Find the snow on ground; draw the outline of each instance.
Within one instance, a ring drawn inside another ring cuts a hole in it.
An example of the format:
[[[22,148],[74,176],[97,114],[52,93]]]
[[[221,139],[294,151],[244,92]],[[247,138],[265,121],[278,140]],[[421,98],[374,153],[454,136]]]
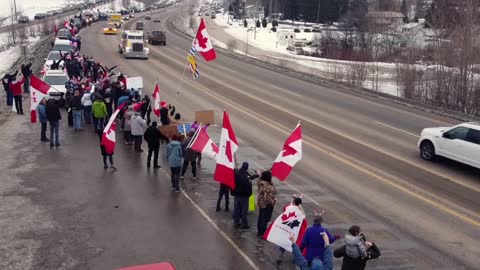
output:
[[[23,15],[28,16],[32,21],[35,14],[45,12],[51,10],[58,9],[62,8],[66,6],[67,1],[63,0],[16,0],[17,12],[21,11]],[[13,0],[0,0],[0,16],[2,17],[6,16],[10,16],[11,12],[11,7],[13,7]],[[85,1],[79,0],[69,0],[70,4],[77,4]]]
[[[21,51],[20,46],[12,46],[8,49],[0,51],[0,59],[3,59],[0,62],[0,74],[2,78],[5,73],[14,70],[10,70],[12,65],[17,59],[21,57]],[[40,37],[28,37],[25,43],[27,46],[27,51],[34,46],[36,42],[40,41]],[[8,33],[2,33],[0,36],[0,44],[4,44],[8,43],[9,35]]]

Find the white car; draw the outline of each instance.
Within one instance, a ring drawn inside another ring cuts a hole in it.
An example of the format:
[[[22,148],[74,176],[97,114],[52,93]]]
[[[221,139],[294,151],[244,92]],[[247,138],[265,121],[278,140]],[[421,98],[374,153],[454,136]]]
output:
[[[52,65],[54,61],[58,61],[57,62],[61,59],[60,51],[51,51],[45,59],[46,61],[44,65],[45,69],[46,70],[50,70]],[[59,64],[59,70],[63,70],[64,65],[64,61],[61,61]],[[62,52],[63,54],[67,52]]]
[[[480,169],[480,122],[469,122],[450,127],[425,128],[422,132],[418,142],[418,146],[420,150],[420,154],[422,158],[429,161],[434,160],[436,156],[442,156]]]
[[[53,88],[47,93],[51,96],[60,96],[62,92],[65,96],[66,90],[65,84],[69,79],[68,77],[63,70],[49,70],[43,75],[42,80],[48,84]]]
[[[52,48],[51,51],[58,51],[67,52],[74,51],[74,47],[72,45],[70,40],[68,40],[56,39]]]

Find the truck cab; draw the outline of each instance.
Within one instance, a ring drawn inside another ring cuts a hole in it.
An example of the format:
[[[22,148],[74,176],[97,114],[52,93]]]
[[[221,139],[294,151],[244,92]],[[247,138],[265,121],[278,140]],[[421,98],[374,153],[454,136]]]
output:
[[[137,58],[148,59],[149,49],[145,46],[144,37],[143,31],[136,31],[132,30],[130,31],[126,30],[122,32],[121,42],[119,45],[119,53],[122,54],[126,58]]]

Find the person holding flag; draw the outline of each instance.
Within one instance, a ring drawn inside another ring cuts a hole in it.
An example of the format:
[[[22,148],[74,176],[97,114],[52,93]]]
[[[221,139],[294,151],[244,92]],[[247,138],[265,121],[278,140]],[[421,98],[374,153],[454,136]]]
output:
[[[234,224],[235,228],[246,229],[250,228],[248,221],[248,217],[249,199],[252,194],[252,183],[251,181],[259,177],[259,174],[250,175],[248,171],[249,166],[248,162],[243,162],[242,166],[235,174],[235,187],[232,191],[232,195],[234,196],[234,209],[233,214]]]
[[[39,139],[43,142],[48,142],[49,140],[46,136],[47,123],[48,121],[46,113],[46,101],[44,97],[42,97],[36,109],[36,111],[39,117],[39,120],[41,124],[41,139]]]

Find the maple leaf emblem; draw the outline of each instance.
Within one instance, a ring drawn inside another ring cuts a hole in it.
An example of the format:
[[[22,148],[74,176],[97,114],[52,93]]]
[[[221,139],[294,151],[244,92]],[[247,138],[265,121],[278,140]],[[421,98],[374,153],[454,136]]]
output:
[[[220,152],[219,151],[219,150],[218,146],[214,143],[212,141],[211,145],[212,151],[216,153]]]
[[[231,143],[232,142],[228,141],[226,143],[226,155],[230,163],[231,162],[233,161],[233,156],[232,152]]]
[[[208,48],[207,47],[208,38],[206,37],[201,33],[200,34],[198,38],[197,36],[197,42],[200,47],[204,49]]]
[[[285,146],[285,149],[284,147],[282,155],[283,157],[292,155],[292,156],[298,153],[298,151],[293,148],[289,146]]]
[[[292,217],[296,217],[296,213],[294,212],[290,212],[288,215],[284,214],[283,213],[281,217],[282,221],[285,221]]]

